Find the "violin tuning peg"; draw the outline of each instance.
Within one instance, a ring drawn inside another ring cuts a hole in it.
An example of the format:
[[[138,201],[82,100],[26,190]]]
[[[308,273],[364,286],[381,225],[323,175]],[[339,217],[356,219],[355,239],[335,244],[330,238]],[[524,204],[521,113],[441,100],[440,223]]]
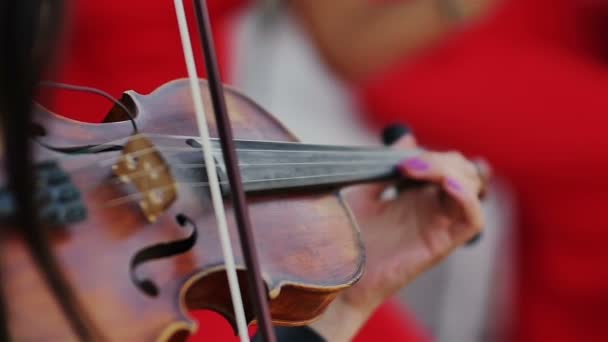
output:
[[[383,144],[387,146],[391,145],[397,141],[406,134],[410,134],[411,130],[408,126],[403,124],[396,123],[387,126],[383,129],[382,134],[382,140]]]

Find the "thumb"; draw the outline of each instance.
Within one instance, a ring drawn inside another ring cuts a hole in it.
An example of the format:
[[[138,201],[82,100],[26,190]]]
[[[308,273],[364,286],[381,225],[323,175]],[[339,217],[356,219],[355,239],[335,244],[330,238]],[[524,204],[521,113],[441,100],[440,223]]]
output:
[[[413,149],[417,147],[417,143],[415,138],[412,133],[411,129],[407,126],[402,124],[392,124],[385,128],[382,133],[382,140],[385,145],[390,146],[391,149]],[[390,184],[391,183],[382,183],[378,184],[374,184],[362,185],[358,187],[359,194],[367,196],[371,198],[380,198]]]
[[[417,147],[417,142],[415,137],[411,133],[407,133],[394,143],[391,147],[395,149],[413,149]]]
[[[413,135],[411,129],[407,125],[401,124],[391,124],[384,128],[382,132],[382,140],[385,146],[391,146],[400,149],[404,149],[415,148],[417,145],[416,140]]]

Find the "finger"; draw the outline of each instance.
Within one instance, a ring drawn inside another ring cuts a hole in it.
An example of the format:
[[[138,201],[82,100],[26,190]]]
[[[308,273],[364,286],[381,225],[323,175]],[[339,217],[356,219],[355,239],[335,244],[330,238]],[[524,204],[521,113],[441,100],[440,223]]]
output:
[[[385,146],[389,146],[393,145],[403,137],[409,135],[413,135],[412,131],[410,127],[404,124],[392,124],[387,126],[383,129],[382,136],[382,141]]]
[[[417,188],[425,186],[430,183],[441,184],[446,175],[446,171],[439,161],[435,159],[429,151],[416,157],[406,159],[399,164],[397,168],[401,175],[405,177],[405,180],[401,181],[399,188],[401,190]]]
[[[464,186],[470,187],[472,193],[478,193],[481,189],[482,184],[474,164],[468,161],[461,155],[457,153],[445,153],[427,152],[416,157],[410,158],[399,164],[398,169],[404,176],[417,180],[430,182],[441,185],[449,175],[460,180]]]
[[[493,172],[491,167],[489,163],[485,160],[481,158],[474,158],[473,162],[476,168],[477,174],[481,181],[481,188],[478,196],[482,199],[486,197],[491,180]]]
[[[398,166],[399,171],[405,176],[409,176],[411,178],[432,182],[437,184],[441,184],[447,175],[447,169],[445,166],[446,161],[444,161],[438,153],[428,152],[415,157],[404,160]]]
[[[385,128],[382,133],[382,140],[385,145],[391,145],[392,148],[401,149],[411,149],[416,148],[416,141],[411,130],[407,125],[401,124],[393,124],[386,127]],[[358,189],[361,191],[365,190],[367,196],[371,196],[373,198],[381,198],[388,188],[389,183],[383,183],[385,184],[366,185],[365,188],[361,187]],[[390,198],[393,196],[389,196],[386,198]]]
[[[476,193],[470,191],[467,187],[463,185],[462,181],[452,177],[446,177],[443,183],[442,187],[447,194],[455,201],[462,213],[464,220],[463,224],[458,226],[465,228],[454,232],[455,238],[459,244],[466,242],[481,232],[484,226],[484,219],[481,202]]]
[[[412,149],[417,147],[417,142],[415,138],[412,134],[408,133],[396,141],[392,146],[392,148],[399,149]]]
[[[402,149],[415,148],[417,144],[416,140],[410,127],[404,124],[392,124],[384,128],[382,134],[382,138],[383,144],[387,146],[391,146],[398,149]]]

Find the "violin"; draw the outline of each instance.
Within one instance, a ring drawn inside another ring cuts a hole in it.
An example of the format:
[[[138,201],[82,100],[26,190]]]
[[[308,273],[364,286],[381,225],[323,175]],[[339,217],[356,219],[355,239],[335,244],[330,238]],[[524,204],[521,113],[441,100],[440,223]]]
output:
[[[32,130],[37,179],[37,198],[43,228],[49,231],[51,245],[79,301],[105,339],[119,341],[182,340],[197,328],[186,310],[207,309],[220,313],[234,324],[235,320],[210,196],[209,181],[201,151],[203,145],[196,127],[191,89],[186,78],[164,84],[148,95],[127,91],[109,113],[103,124],[88,124],[67,119],[38,105],[33,116]],[[246,193],[262,276],[266,285],[272,322],[286,326],[304,325],[318,317],[339,292],[357,281],[364,269],[365,255],[357,225],[339,190],[347,185],[403,179],[394,167],[398,162],[420,152],[376,147],[333,146],[300,143],[279,121],[249,98],[229,87],[224,87],[227,110],[232,127],[243,187]],[[74,335],[32,261],[19,234],[12,234],[6,238],[2,261],[4,282],[11,332],[16,340],[72,340]],[[231,202],[232,191],[226,179],[226,167],[217,139],[211,139],[213,160],[225,205],[239,283],[244,288],[245,266],[239,243]],[[200,80],[206,114],[212,112],[209,88],[206,81]],[[255,320],[248,291],[242,290],[247,322]],[[214,116],[207,115],[211,137],[218,136]],[[33,309],[37,311],[37,320],[25,319]],[[10,205],[0,205],[0,212],[10,214]]]

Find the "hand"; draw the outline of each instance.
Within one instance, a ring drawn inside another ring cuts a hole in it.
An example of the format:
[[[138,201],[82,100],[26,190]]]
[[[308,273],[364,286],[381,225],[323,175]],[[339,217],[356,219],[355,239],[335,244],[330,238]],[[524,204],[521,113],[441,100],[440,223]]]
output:
[[[367,255],[366,270],[359,282],[341,293],[319,320],[310,326],[330,341],[347,341],[353,336],[380,304],[410,282],[418,275],[449,255],[455,248],[463,244],[481,231],[484,222],[479,195],[483,189],[485,181],[480,175],[475,165],[458,153],[425,152],[418,157],[404,161],[398,166],[401,173],[408,178],[423,181],[430,184],[402,192],[393,200],[381,200],[380,196],[386,188],[381,185],[369,185],[352,188],[344,194],[359,224]],[[409,134],[396,144],[396,148],[412,148],[416,145],[413,137]]]

